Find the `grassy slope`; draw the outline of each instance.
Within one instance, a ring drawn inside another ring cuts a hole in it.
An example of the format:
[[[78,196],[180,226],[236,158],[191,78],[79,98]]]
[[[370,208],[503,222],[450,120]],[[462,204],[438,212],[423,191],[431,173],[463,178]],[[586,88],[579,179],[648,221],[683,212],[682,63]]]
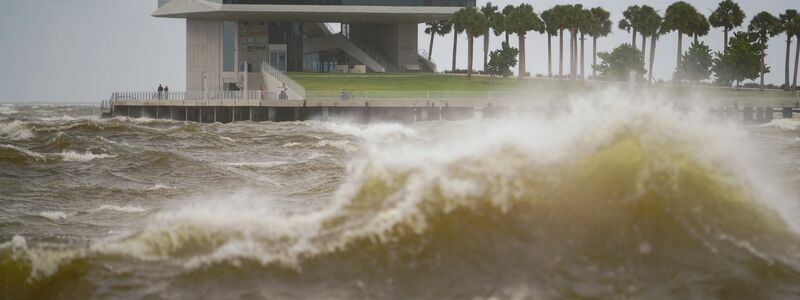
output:
[[[492,79],[482,76],[476,76],[470,79],[461,76],[433,74],[370,74],[300,73],[289,73],[290,77],[312,92],[318,91],[333,92],[344,89],[352,91],[505,91],[522,90],[534,92],[538,95],[561,95],[577,91],[588,91],[611,86],[617,86],[628,87],[626,82],[577,81],[544,79],[529,79],[521,80],[514,78],[498,78]],[[704,96],[744,98],[775,99],[793,100],[798,97],[793,94],[776,90],[759,91],[755,90],[739,90],[715,87],[661,84],[646,87],[650,90],[672,96],[679,97],[689,94]]]

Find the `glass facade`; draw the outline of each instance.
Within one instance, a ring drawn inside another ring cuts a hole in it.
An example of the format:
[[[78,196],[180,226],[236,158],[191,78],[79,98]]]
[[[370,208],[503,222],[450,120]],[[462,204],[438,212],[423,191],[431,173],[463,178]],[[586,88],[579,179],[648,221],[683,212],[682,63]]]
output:
[[[303,47],[304,37],[304,30],[302,22],[271,22],[269,25],[269,44],[281,44],[286,45],[286,51],[287,55],[286,60],[286,70],[291,72],[302,71],[303,69],[303,55],[304,51]]]
[[[236,46],[237,25],[236,22],[231,22],[227,21],[223,23],[223,72],[235,72],[236,60],[235,50]]]
[[[368,6],[434,6],[453,7],[476,6],[476,0],[221,0],[223,4],[239,4],[258,5],[262,4],[283,5],[345,5]]]

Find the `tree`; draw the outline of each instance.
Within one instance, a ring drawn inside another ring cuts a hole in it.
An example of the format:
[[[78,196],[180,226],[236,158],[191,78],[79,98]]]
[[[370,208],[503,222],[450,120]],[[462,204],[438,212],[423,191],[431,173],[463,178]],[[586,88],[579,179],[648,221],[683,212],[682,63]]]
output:
[[[553,20],[554,28],[558,30],[559,42],[559,79],[563,78],[564,52],[564,30],[567,29],[567,23],[565,19],[566,14],[568,9],[566,5],[557,5],[550,9]]]
[[[698,36],[704,36],[708,34],[710,30],[710,25],[705,16],[699,13],[697,13],[694,18],[692,18],[691,24],[692,30],[691,34],[693,37],[695,43],[699,42]]]
[[[713,61],[711,49],[702,42],[694,42],[690,47],[684,56],[683,63],[681,71],[685,79],[686,79],[696,82],[709,78],[711,74],[711,68]]]
[[[639,13],[641,8],[637,5],[633,5],[628,7],[623,13],[623,19],[620,20],[618,24],[619,28],[628,32],[632,34],[632,40],[631,45],[636,49],[636,40],[637,32],[639,25]]]
[[[443,36],[451,32],[452,28],[452,25],[449,20],[440,21],[430,22],[426,23],[425,33],[431,35],[429,48],[428,53],[428,58],[429,62],[432,58],[432,51],[434,43],[434,38],[436,35]]]
[[[581,6],[581,11],[580,22],[578,26],[578,29],[580,33],[580,55],[579,53],[580,61],[579,63],[580,67],[580,79],[583,80],[585,79],[585,56],[584,51],[585,35],[589,34],[595,30],[595,25],[593,17],[591,10],[587,9],[582,9]]]
[[[729,47],[722,52],[718,52],[713,61],[712,70],[718,83],[729,86],[734,82],[738,88],[743,80],[755,80],[759,75],[761,70],[760,55],[761,47],[758,35],[754,33],[742,32],[736,32],[729,41]],[[769,67],[764,71],[769,72]]]
[[[648,72],[648,82],[652,83],[653,79],[653,69],[655,53],[656,42],[661,32],[661,26],[663,22],[663,18],[650,6],[645,5],[641,7],[640,16],[640,26],[639,30],[642,35],[642,57],[645,58],[646,54],[646,38],[649,37],[651,38],[649,67]]]
[[[577,36],[579,28],[585,21],[587,17],[584,13],[583,8],[581,4],[576,4],[574,5],[566,5],[564,9],[563,19],[570,32],[570,79],[576,79],[577,71]]]
[[[463,32],[464,32],[464,28],[466,21],[464,18],[463,14],[459,14],[457,11],[450,20],[450,24],[452,24],[452,30],[454,37],[453,44],[452,71],[456,71],[457,53],[458,35]]]
[[[761,46],[761,68],[760,87],[762,91],[764,89],[765,59],[765,51],[767,47],[769,37],[775,36],[781,32],[780,20],[767,12],[761,12],[752,19],[747,29],[752,32],[757,32],[759,37],[759,43]]]
[[[640,51],[628,44],[624,44],[619,46],[609,53],[602,52],[597,55],[604,61],[599,65],[592,66],[600,73],[600,77],[606,80],[615,80],[619,81],[634,80],[642,80],[645,73],[643,58]]]
[[[525,44],[525,39],[528,31],[544,32],[544,25],[542,21],[534,11],[533,7],[528,4],[521,4],[511,12],[507,20],[508,30],[517,34],[519,38],[519,77],[522,78],[526,75],[525,66],[526,61]]]
[[[786,46],[785,69],[785,82],[784,89],[788,91],[792,89],[790,85],[790,58],[791,46],[792,38],[797,35],[800,30],[800,24],[796,22],[798,15],[797,10],[787,9],[784,14],[780,14],[781,29],[787,34]]]
[[[678,35],[678,40],[676,74],[680,74],[679,70],[680,70],[682,55],[682,38],[684,34],[688,34],[693,35],[693,32],[698,29],[696,25],[698,12],[692,5],[682,1],[678,1],[669,6],[666,11],[662,25],[662,31],[665,32],[677,31]],[[680,76],[676,79],[680,80]]]
[[[541,13],[541,18],[543,22],[547,36],[547,41],[548,57],[547,55],[548,63],[548,77],[551,78],[553,77],[552,68],[552,42],[551,44],[552,37],[558,35],[558,31],[560,26],[557,22],[557,19],[554,17],[552,9],[545,11]]]
[[[484,15],[473,6],[468,6],[463,8],[456,13],[457,17],[455,18],[463,21],[462,25],[467,36],[468,44],[468,61],[467,78],[471,77],[473,69],[473,59],[474,39],[483,35],[486,31],[487,21]]]
[[[794,28],[798,28],[795,32],[795,36],[798,41],[796,44],[795,62],[794,69],[794,77],[792,86],[792,90],[797,90],[798,72],[798,68],[800,60],[800,16],[797,17],[795,17],[792,21],[793,25],[794,24],[798,26]]]
[[[509,39],[510,31],[508,30],[509,26],[508,17],[509,19],[510,14],[514,11],[515,7],[512,5],[506,5],[502,11],[503,20],[504,20],[503,26],[503,30],[505,34],[505,42],[509,44]]]
[[[511,68],[517,65],[517,57],[519,54],[519,50],[515,48],[510,47],[508,43],[504,42],[503,41],[501,49],[495,50],[490,53],[490,60],[486,71],[493,76],[500,76],[507,77],[513,74]]]
[[[499,18],[495,17],[498,15],[498,7],[491,4],[491,2],[487,2],[480,10],[483,15],[487,21],[485,30],[484,35],[484,45],[483,68],[485,71],[488,65],[489,44],[490,32],[493,28],[497,28],[496,25]],[[502,27],[503,23],[498,26]]]
[[[730,0],[725,0],[720,2],[716,10],[710,15],[709,19],[710,25],[716,28],[723,28],[724,34],[724,45],[723,50],[728,48],[729,31],[737,27],[741,26],[746,16],[744,12],[737,3]]]
[[[610,13],[602,8],[600,7],[595,7],[590,10],[591,25],[591,29],[587,33],[592,37],[593,41],[593,55],[592,66],[597,65],[597,39],[600,37],[604,37],[611,33],[613,23],[610,19]],[[596,76],[596,72],[593,67],[593,77]]]

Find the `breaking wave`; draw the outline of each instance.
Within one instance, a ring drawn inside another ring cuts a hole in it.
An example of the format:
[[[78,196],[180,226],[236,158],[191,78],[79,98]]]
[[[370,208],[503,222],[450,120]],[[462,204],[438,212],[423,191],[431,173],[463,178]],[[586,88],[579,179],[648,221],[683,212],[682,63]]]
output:
[[[3,137],[14,140],[23,140],[31,138],[35,135],[30,129],[26,128],[25,123],[19,120],[15,120],[9,123],[0,123],[0,137]]]
[[[96,159],[114,158],[116,156],[105,154],[97,154],[86,152],[88,153],[79,153],[72,151],[69,151],[58,154],[62,159],[63,161],[70,162],[87,162]]]
[[[746,134],[729,124],[710,123],[702,113],[683,114],[666,105],[637,103],[606,97],[615,101],[576,101],[569,112],[550,120],[520,120],[491,123],[465,123],[457,133],[421,141],[402,126],[376,129],[343,126],[332,129],[366,139],[368,144],[348,165],[348,175],[329,205],[310,213],[281,213],[261,194],[210,196],[151,216],[138,231],[96,243],[84,251],[64,250],[57,264],[103,257],[126,257],[184,266],[189,276],[245,267],[259,269],[266,277],[288,282],[324,278],[326,283],[368,281],[362,286],[380,286],[411,298],[470,298],[476,295],[519,294],[524,298],[669,298],[689,295],[699,298],[725,298],[730,295],[748,298],[778,298],[797,294],[800,277],[800,244],[797,206],[751,163],[758,155],[741,142]],[[59,271],[55,267],[25,259],[26,276],[38,278]],[[12,241],[20,253],[33,253],[20,236]],[[391,286],[393,280],[402,281],[404,287]],[[346,299],[362,294],[345,294]]]

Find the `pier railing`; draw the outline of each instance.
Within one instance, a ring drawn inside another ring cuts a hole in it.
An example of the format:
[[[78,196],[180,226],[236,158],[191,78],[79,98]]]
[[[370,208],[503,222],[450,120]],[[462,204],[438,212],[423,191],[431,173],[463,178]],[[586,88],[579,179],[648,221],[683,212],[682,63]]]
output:
[[[552,102],[568,99],[569,95],[567,91],[553,92],[543,91],[539,92],[521,91],[376,91],[354,90],[333,90],[325,91],[313,90],[305,93],[304,101],[355,101],[359,102],[394,101],[434,101],[455,103],[460,102],[483,101],[503,101],[548,104]],[[198,91],[158,93],[153,91],[139,92],[114,92],[109,100],[112,106],[121,100],[127,103],[140,101],[145,102],[156,102],[162,100],[176,100],[185,102],[211,100],[217,103],[234,103],[244,100],[252,101],[267,100],[279,100],[276,93],[257,90],[255,91]],[[677,96],[682,104],[705,104],[715,106],[745,106],[800,107],[800,94],[784,93],[769,93],[725,91],[684,98]]]
[[[263,91],[257,90],[251,90],[247,91],[195,91],[161,92],[163,93],[147,91],[113,92],[110,98],[111,101],[122,100],[134,101],[139,100],[145,100],[149,101],[154,100],[270,100],[277,99],[277,96],[269,94]]]
[[[306,98],[306,89],[301,85],[292,79],[287,75],[279,70],[275,68],[268,63],[263,61],[261,68],[262,72],[263,72],[271,76],[280,82],[286,84],[287,88],[295,92],[302,98]]]

